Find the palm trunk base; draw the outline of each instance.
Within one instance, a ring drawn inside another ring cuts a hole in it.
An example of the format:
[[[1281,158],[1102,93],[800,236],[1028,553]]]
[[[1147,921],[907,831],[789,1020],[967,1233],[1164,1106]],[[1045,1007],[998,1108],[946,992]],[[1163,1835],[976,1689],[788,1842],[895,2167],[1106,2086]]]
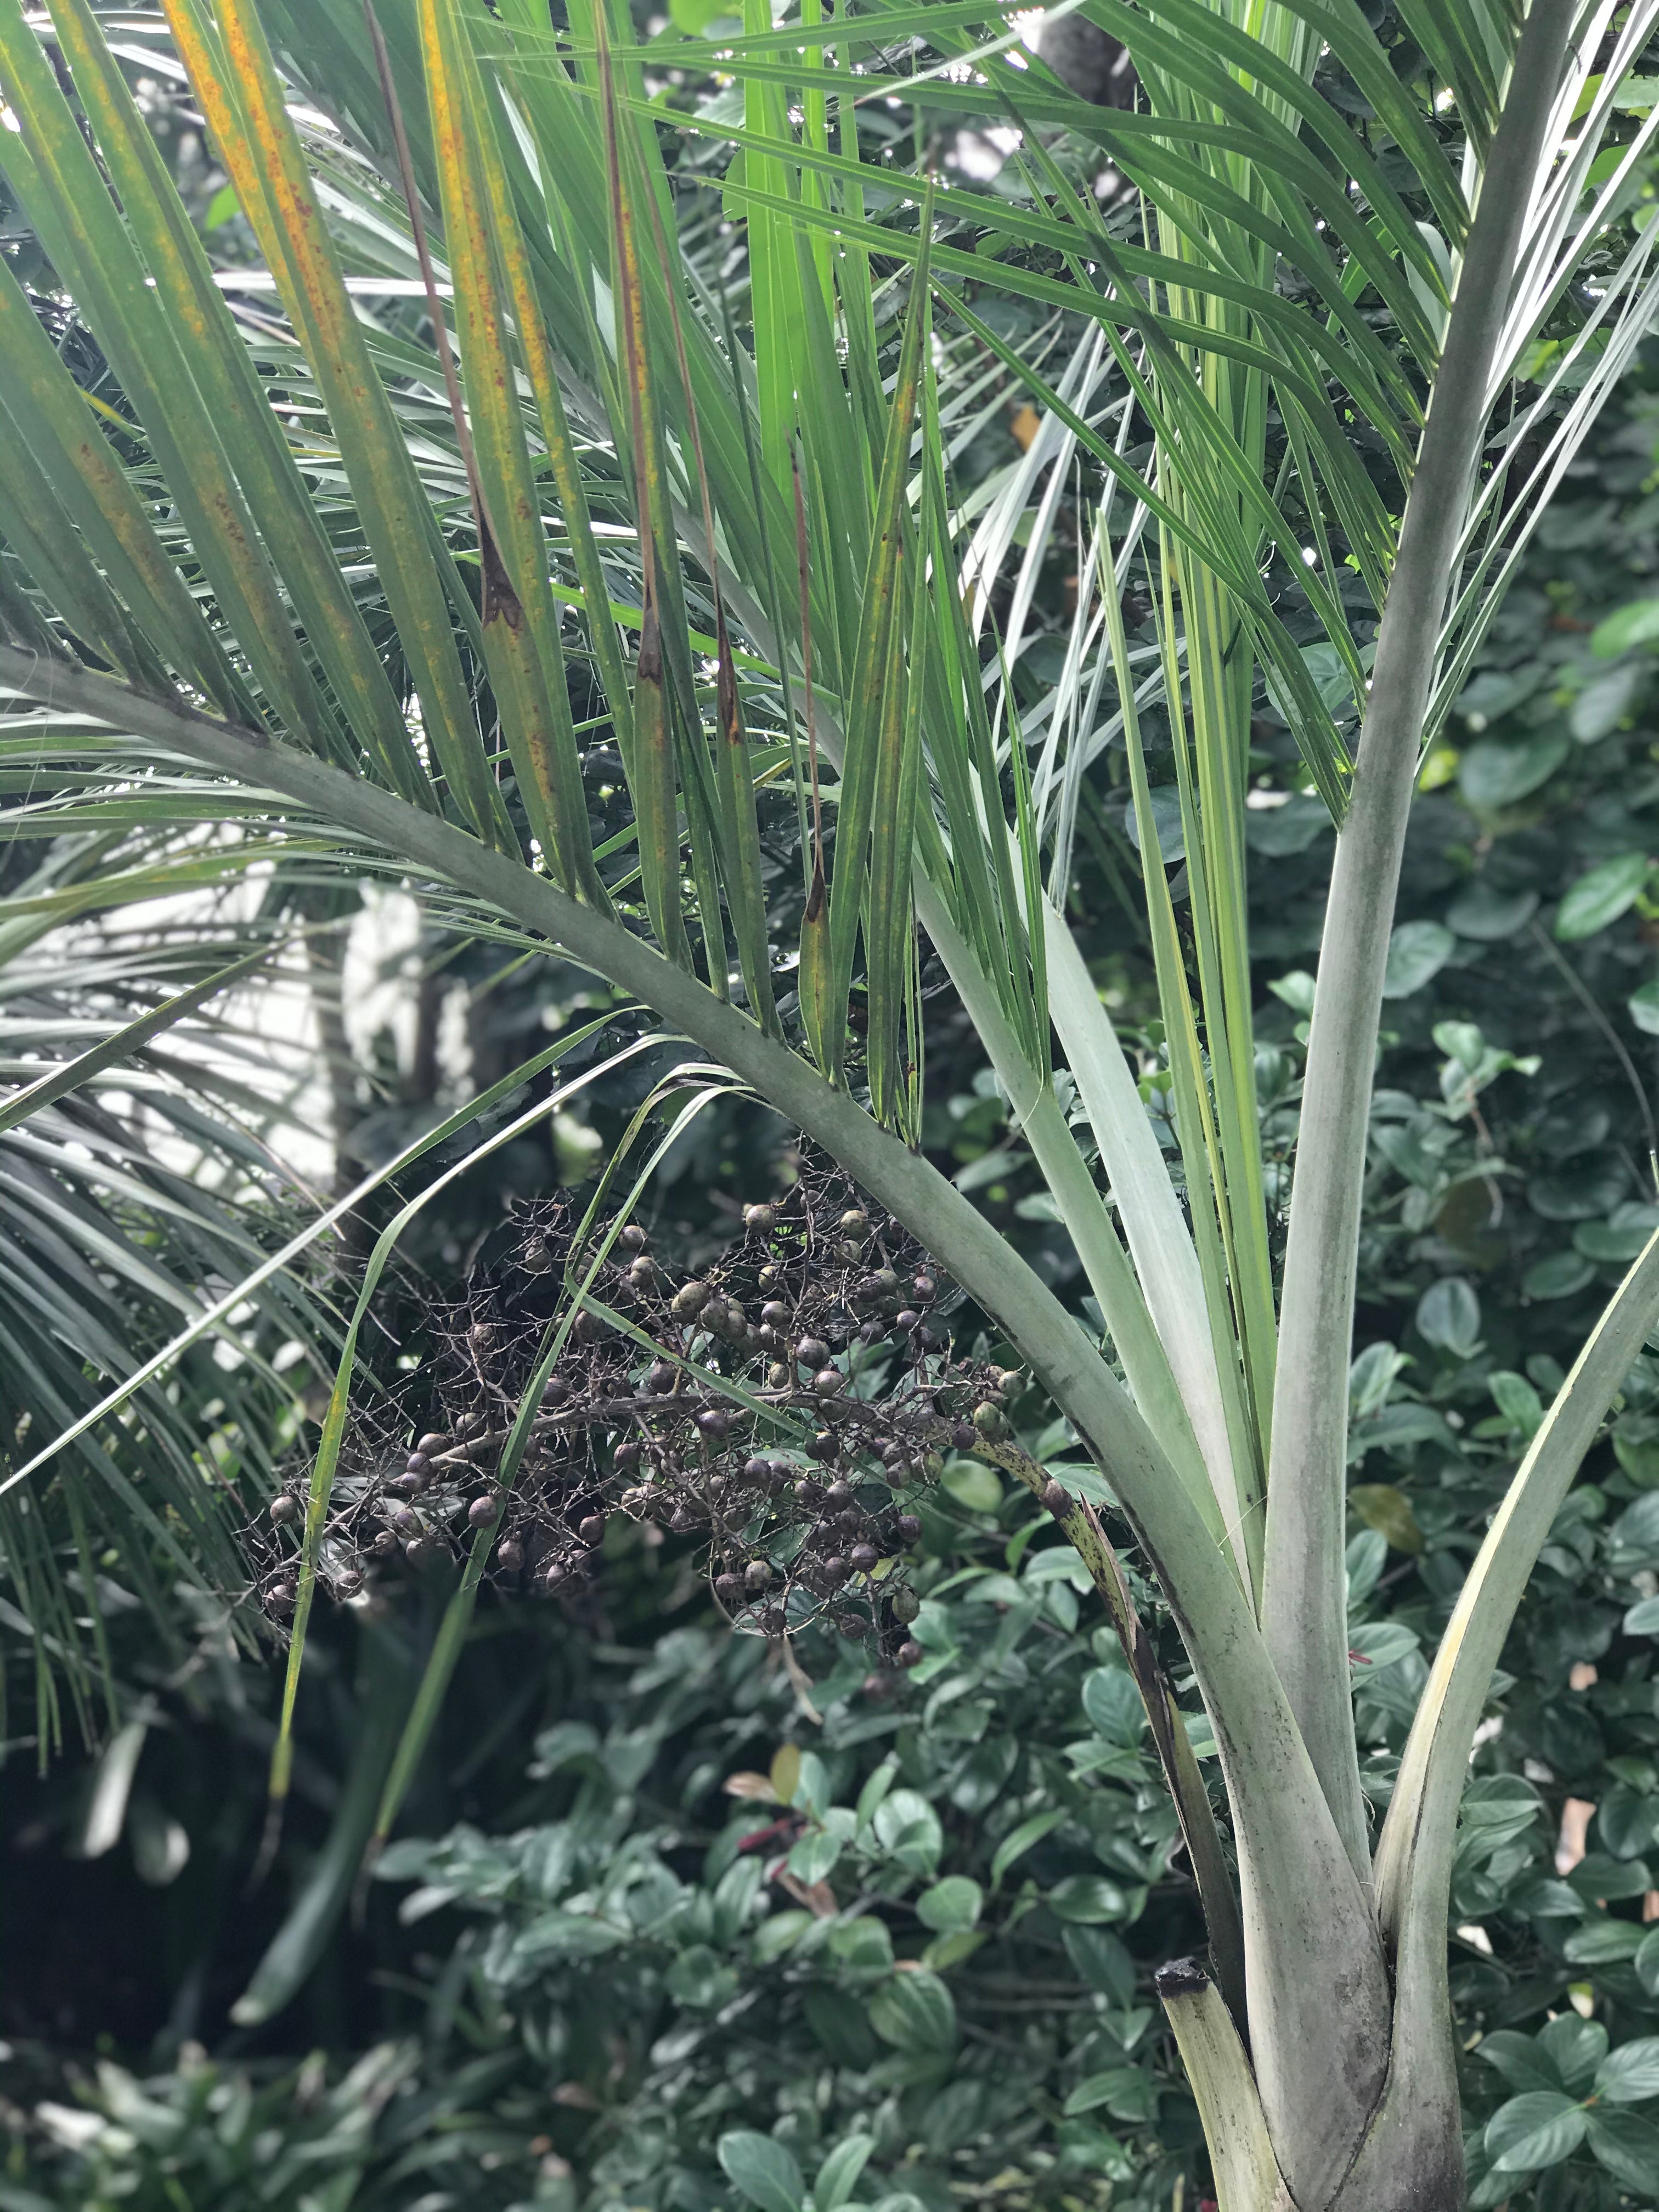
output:
[[[1460,2107],[1449,2048],[1434,2055],[1443,2064],[1424,2064],[1425,2054],[1391,2072],[1389,2087],[1353,2166],[1328,2208],[1328,2212],[1460,2212],[1466,2198]]]
[[[1334,2188],[1314,2204],[1292,2197],[1268,2132],[1250,2063],[1230,2014],[1200,1961],[1187,1958],[1162,1968],[1156,1981],[1199,2107],[1212,2165],[1218,2212],[1460,2212],[1464,2202],[1464,2175],[1459,2104],[1449,2039],[1435,2051],[1395,2052],[1389,2083],[1358,2152]]]

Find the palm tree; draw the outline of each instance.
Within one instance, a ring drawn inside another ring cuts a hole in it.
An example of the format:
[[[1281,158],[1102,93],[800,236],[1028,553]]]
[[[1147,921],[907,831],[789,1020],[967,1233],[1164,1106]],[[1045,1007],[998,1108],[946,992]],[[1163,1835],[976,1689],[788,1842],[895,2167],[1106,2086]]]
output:
[[[94,411],[9,270],[0,270],[0,617],[6,752],[40,784],[8,817],[34,830],[141,819],[155,784],[307,863],[410,878],[452,925],[550,945],[630,994],[834,1153],[993,1316],[1091,1452],[1160,1578],[1216,1732],[1239,1893],[1180,1728],[1153,1713],[1210,1923],[1213,1975],[1189,1963],[1164,1989],[1229,2212],[1454,2206],[1462,2180],[1443,1924],[1459,1796],[1492,1666],[1545,1531],[1659,1306],[1659,1243],[1631,1269],[1516,1473],[1435,1662],[1381,1834],[1370,1833],[1350,1707],[1343,1573],[1345,1424],[1360,1190],[1389,927],[1411,792],[1522,546],[1653,310],[1656,213],[1642,197],[1652,116],[1631,132],[1620,97],[1654,29],[1656,3],[1401,0],[1391,49],[1353,0],[1087,0],[1082,12],[1133,58],[1137,105],[1096,110],[1029,58],[992,0],[772,21],[768,0],[636,46],[625,13],[574,0],[562,31],[530,0],[385,0],[362,15],[313,0],[163,0],[167,31],[275,289],[235,316],[129,92],[118,38],[82,0],[0,1],[1,167],[121,395]],[[1258,1140],[1243,879],[1251,718],[1263,684],[1340,830],[1311,1025],[1287,1249],[1276,1293]],[[1008,673],[1035,546],[994,652],[987,608],[1030,475],[969,526],[952,496],[951,453],[988,358],[1042,410],[1056,472],[1086,459],[1101,489],[1064,678],[1033,718]],[[1106,1320],[1097,1343],[916,1149],[922,1051],[917,928],[939,956],[1012,1100]],[[1092,758],[1121,738],[1132,786],[1186,1203],[1173,1187],[1129,1066],[1063,919],[1073,830]],[[1012,132],[1012,191],[975,194],[866,157],[858,101],[924,89],[927,112]],[[741,331],[705,223],[679,228],[663,130],[736,150],[717,185],[747,246]],[[787,960],[773,947],[761,826],[781,815],[799,830],[799,929]],[[1056,383],[999,332],[999,288],[1083,332]],[[1110,1599],[1114,1568],[1094,1513],[1003,1455],[1049,1503]],[[718,65],[742,106],[665,107],[660,71]],[[349,1342],[308,1512],[304,1613],[350,1366]],[[1061,156],[1098,147],[1131,188],[1104,211]],[[1182,830],[1191,954],[1158,854],[1172,811]],[[425,301],[430,343],[358,308],[402,292]],[[1152,592],[1154,644],[1131,643],[1121,593],[1133,571]],[[1157,712],[1175,762],[1172,793],[1152,788],[1141,720]],[[1087,1120],[1105,1187],[1054,1087],[1057,1044]],[[622,812],[596,827],[588,788],[602,744]],[[6,1478],[31,1484],[89,1416]]]

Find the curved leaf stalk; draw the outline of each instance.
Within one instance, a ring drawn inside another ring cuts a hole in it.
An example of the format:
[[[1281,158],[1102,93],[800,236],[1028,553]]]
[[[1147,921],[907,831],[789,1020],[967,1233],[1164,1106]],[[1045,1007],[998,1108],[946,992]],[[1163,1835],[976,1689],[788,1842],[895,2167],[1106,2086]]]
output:
[[[1059,1504],[1049,1502],[1054,1485],[1042,1465],[1012,1443],[981,1437],[973,1448],[976,1455],[1014,1474],[1053,1515],[1086,1567],[1109,1616],[1142,1699],[1155,1746],[1172,1797],[1204,1911],[1217,1978],[1229,2010],[1242,2033],[1248,2017],[1243,1936],[1235,1885],[1227,1868],[1212,1808],[1181,1711],[1136,1608],[1120,1562],[1091,1504],[1066,1495]]]
[[[1138,1278],[1223,1508],[1233,1486],[1228,1420],[1208,1311],[1209,1294],[1177,1196],[1119,1039],[1064,917],[1045,899],[1041,916],[1047,945],[1051,1017],[1097,1144]],[[1231,1331],[1222,1340],[1232,1358]]]
[[[1390,2004],[1376,1929],[1234,1570],[1141,1415],[1065,1308],[955,1187],[800,1059],[613,920],[564,896],[551,881],[376,787],[296,752],[88,673],[48,669],[14,647],[0,647],[0,684],[31,697],[50,684],[53,704],[142,734],[239,782],[270,789],[436,874],[562,947],[568,957],[653,1005],[827,1148],[880,1204],[919,1230],[940,1262],[994,1317],[1036,1378],[1067,1414],[1113,1487],[1167,1591],[1212,1717],[1232,1805],[1240,1860],[1252,2040],[1265,2103],[1297,2195],[1316,2206],[1352,2156],[1381,2087]],[[1345,1994],[1334,2022],[1328,1997],[1333,1987]]]
[[[1158,1971],[1156,1984],[1197,2103],[1212,2162],[1218,2212],[1297,2212],[1274,2154],[1253,2073],[1230,2009],[1196,1960],[1173,1961]]]
[[[1370,1864],[1348,1679],[1343,1572],[1348,1372],[1367,1123],[1391,916],[1441,623],[1486,415],[1489,383],[1531,181],[1539,166],[1573,13],[1572,0],[1533,0],[1487,162],[1433,392],[1382,623],[1349,806],[1339,842],[1318,970],[1281,1297],[1280,1350],[1268,1495],[1263,1627],[1356,1869]]]
[[[1437,1651],[1410,1732],[1376,1856],[1378,1918],[1395,1961],[1396,1999],[1389,2101],[1407,2112],[1415,2100],[1449,2097],[1456,2120],[1445,1927],[1458,1809],[1476,1728],[1510,1626],[1554,1518],[1613,1398],[1659,1316],[1659,1234],[1655,1235],[1625,1278],[1556,1396],[1520,1467],[1473,1565]]]
[[[1000,1079],[1007,1090],[1017,1125],[1030,1147],[1078,1253],[1139,1408],[1203,1517],[1217,1547],[1227,1546],[1231,1500],[1217,1494],[1171,1367],[1114,1225],[1052,1090],[1023,1054],[972,955],[943,911],[938,893],[924,879],[917,888],[921,922],[952,977]]]

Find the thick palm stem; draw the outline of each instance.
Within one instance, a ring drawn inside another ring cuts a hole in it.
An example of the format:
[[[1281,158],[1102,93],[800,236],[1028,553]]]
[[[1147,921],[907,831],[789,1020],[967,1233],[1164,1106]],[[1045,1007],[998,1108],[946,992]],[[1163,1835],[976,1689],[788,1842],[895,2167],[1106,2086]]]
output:
[[[1263,1624],[1271,1650],[1353,1864],[1363,1872],[1370,1861],[1349,1693],[1344,1571],[1347,1386],[1368,1116],[1390,926],[1441,623],[1487,417],[1491,380],[1531,186],[1538,171],[1573,13],[1571,0],[1534,0],[1516,55],[1507,99],[1484,175],[1421,445],[1382,622],[1348,811],[1339,842],[1318,969],[1284,1279],[1267,1512]]]

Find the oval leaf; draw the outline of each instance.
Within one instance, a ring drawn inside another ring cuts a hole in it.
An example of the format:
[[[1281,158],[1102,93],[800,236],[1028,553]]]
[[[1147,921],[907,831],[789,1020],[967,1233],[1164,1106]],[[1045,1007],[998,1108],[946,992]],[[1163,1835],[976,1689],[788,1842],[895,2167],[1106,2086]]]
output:
[[[719,2161],[738,2193],[763,2212],[799,2212],[805,2193],[802,2173],[791,2151],[774,2139],[750,2130],[732,2130],[721,2136],[716,2147]]]
[[[1453,933],[1441,923],[1426,920],[1402,923],[1391,934],[1386,965],[1382,995],[1389,1000],[1410,996],[1426,984],[1442,969],[1456,946]]]
[[[1587,2116],[1589,2146],[1599,2164],[1624,2185],[1650,2202],[1659,2197],[1659,2127],[1632,2112],[1620,2110],[1601,2111],[1592,2109]]]
[[[1595,2094],[1605,2101],[1618,2104],[1636,2104],[1659,2095],[1659,2037],[1649,2036],[1632,2040],[1613,2049],[1598,2069],[1595,2083]]]
[[[1583,2110],[1562,2091],[1539,2091],[1520,2095],[1504,2105],[1487,2124],[1483,2142],[1494,2171],[1501,2172],[1528,2172],[1556,2165],[1570,2155],[1584,2138],[1587,2124]]]
[[[1576,880],[1563,897],[1553,933],[1559,942],[1577,942],[1598,933],[1626,913],[1641,894],[1651,866],[1645,852],[1626,852],[1601,863]]]
[[[924,1925],[938,1933],[947,1934],[972,1929],[977,1924],[983,1905],[983,1892],[977,1882],[966,1876],[951,1876],[932,1886],[917,1899],[916,1911]]]

